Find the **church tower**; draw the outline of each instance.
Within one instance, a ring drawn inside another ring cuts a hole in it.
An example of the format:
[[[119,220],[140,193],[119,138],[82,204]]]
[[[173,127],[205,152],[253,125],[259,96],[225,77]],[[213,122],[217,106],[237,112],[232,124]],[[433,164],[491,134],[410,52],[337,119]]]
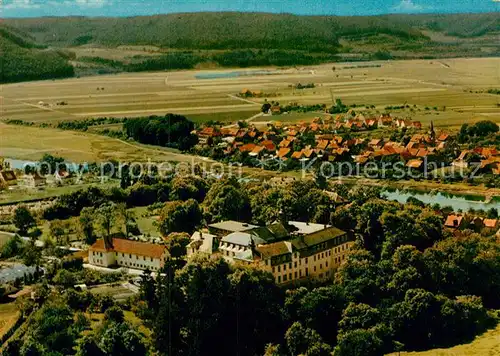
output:
[[[435,143],[436,139],[436,135],[433,124],[433,121],[431,121],[430,132],[430,138],[433,143]]]

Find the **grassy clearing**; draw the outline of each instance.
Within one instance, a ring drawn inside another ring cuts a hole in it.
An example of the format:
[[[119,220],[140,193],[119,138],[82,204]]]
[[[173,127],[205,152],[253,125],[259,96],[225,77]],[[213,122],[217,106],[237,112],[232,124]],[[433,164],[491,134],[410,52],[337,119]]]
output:
[[[45,152],[62,157],[71,162],[103,162],[112,159],[125,162],[146,162],[150,159],[157,162],[178,161],[191,161],[192,157],[188,155],[182,155],[174,150],[158,147],[152,147],[102,136],[85,133],[44,128],[30,127],[7,125],[0,122],[0,129],[2,136],[0,143],[0,154],[5,157],[28,160],[40,160]]]
[[[445,349],[436,349],[420,352],[404,352],[391,354],[390,356],[468,356],[493,356],[500,355],[500,324],[494,329],[492,329],[479,336],[473,341],[471,343],[460,345]]]
[[[152,331],[144,325],[141,319],[136,316],[133,312],[129,311],[124,311],[125,320],[131,324],[135,327],[144,335],[149,339],[152,335]]]
[[[158,228],[155,226],[156,218],[155,216],[150,216],[150,214],[146,207],[138,207],[130,209],[135,214],[137,222],[138,227],[142,234],[154,236],[158,236]]]
[[[124,310],[124,315],[125,321],[129,322],[132,325],[136,328],[144,335],[145,335],[148,340],[152,335],[151,329],[147,328],[144,324],[141,319],[136,316],[133,312]],[[85,313],[86,317],[91,321],[91,330],[95,330],[104,319],[104,313]]]
[[[4,191],[0,192],[0,203],[4,203],[17,202],[27,201],[35,199],[43,199],[47,198],[56,197],[63,194],[68,194],[78,190],[83,189],[94,185],[96,184],[77,184],[73,185],[67,185],[60,187],[46,187],[42,190],[26,189],[17,189],[8,191]],[[105,183],[108,187],[117,183]]]
[[[0,304],[0,337],[2,337],[16,322],[20,315],[20,312],[18,311],[14,302],[9,302],[11,303]]]
[[[119,284],[117,285],[105,285],[90,289],[90,293],[101,296],[106,295],[110,296],[116,300],[121,301],[125,300],[129,297],[137,294],[125,287]]]
[[[0,232],[0,248],[9,241],[12,237],[12,235],[8,234],[7,234]]]

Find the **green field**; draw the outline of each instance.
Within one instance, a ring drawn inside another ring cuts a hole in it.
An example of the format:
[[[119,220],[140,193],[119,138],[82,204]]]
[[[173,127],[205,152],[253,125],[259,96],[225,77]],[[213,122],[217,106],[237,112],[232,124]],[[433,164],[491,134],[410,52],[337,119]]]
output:
[[[155,225],[156,217],[154,216],[150,216],[150,214],[146,207],[135,207],[137,208],[130,209],[135,215],[138,227],[142,234],[148,234],[152,236],[159,236],[158,229]]]

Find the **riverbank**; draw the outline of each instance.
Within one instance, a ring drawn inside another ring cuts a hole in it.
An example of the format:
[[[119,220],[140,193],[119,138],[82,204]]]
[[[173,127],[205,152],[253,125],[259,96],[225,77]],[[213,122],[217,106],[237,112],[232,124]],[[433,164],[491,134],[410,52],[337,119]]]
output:
[[[424,193],[445,193],[459,196],[468,197],[466,196],[481,198],[486,203],[493,201],[495,197],[500,197],[500,188],[489,188],[483,185],[474,186],[463,183],[444,184],[444,183],[428,181],[416,181],[412,180],[406,181],[392,181],[361,178],[344,177],[339,179],[339,183],[352,184],[356,184],[380,187],[385,189],[400,190]]]

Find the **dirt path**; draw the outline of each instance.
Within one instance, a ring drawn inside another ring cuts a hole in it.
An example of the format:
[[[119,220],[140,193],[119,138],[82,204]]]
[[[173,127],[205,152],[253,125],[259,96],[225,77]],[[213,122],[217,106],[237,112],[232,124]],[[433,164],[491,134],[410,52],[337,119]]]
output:
[[[231,94],[228,94],[227,96],[233,99],[239,100],[247,103],[260,106],[261,105],[260,103],[249,100],[239,97],[236,96]]]
[[[255,119],[264,115],[262,112],[261,112],[245,120],[247,123],[251,122]],[[236,124],[230,124],[232,125],[223,126],[223,128],[228,128],[235,127],[238,125]]]
[[[191,107],[182,107],[159,109],[150,109],[152,110],[145,109],[139,110],[117,111],[93,112],[75,114],[73,115],[81,117],[90,116],[120,115],[137,114],[146,115],[150,113],[178,112],[198,111],[203,110],[207,110],[209,111],[221,109],[236,109],[247,108],[250,106],[247,104],[243,104],[239,105],[225,105],[213,106]]]

